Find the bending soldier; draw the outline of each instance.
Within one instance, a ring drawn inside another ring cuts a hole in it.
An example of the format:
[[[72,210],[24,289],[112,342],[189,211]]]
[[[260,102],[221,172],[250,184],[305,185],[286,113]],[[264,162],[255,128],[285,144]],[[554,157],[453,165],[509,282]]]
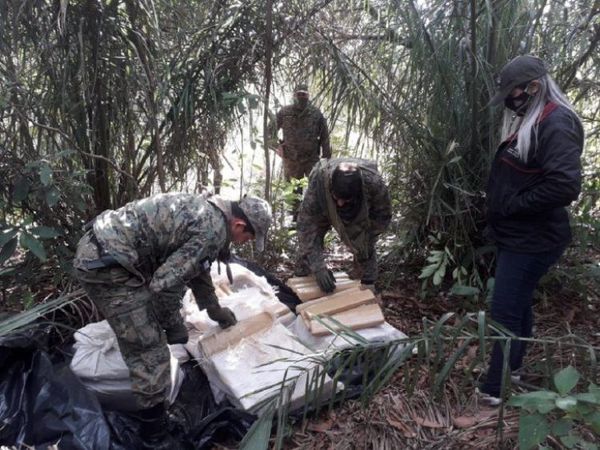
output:
[[[230,242],[242,243],[255,238],[257,250],[262,251],[271,218],[270,206],[262,199],[247,197],[236,203],[216,197],[208,198],[198,195],[174,193],[158,195],[130,203],[119,209],[106,211],[96,218],[91,229],[80,239],[74,262],[75,273],[88,295],[108,321],[116,335],[122,355],[130,371],[133,392],[140,409],[139,416],[142,422],[141,436],[148,448],[169,448],[172,443],[167,433],[165,403],[169,382],[170,356],[167,344],[187,342],[187,332],[179,312],[186,285],[191,288],[199,308],[206,309],[209,317],[224,328],[237,323],[231,310],[219,306],[210,275],[210,265],[214,260],[227,258]]]
[[[331,152],[328,127],[325,118],[319,109],[310,103],[307,85],[301,84],[296,87],[294,94],[294,104],[285,106],[276,114],[276,129],[271,128],[271,135],[275,137],[279,129],[283,129],[283,139],[276,151],[283,161],[284,177],[288,182],[292,179],[300,179],[308,175],[320,156],[327,159],[331,157]],[[294,207],[294,218],[296,218],[298,203]],[[301,189],[296,193],[301,194]]]
[[[335,279],[324,263],[323,248],[325,234],[333,226],[341,239],[351,250],[362,272],[361,281],[362,286],[373,290],[378,272],[375,245],[377,238],[388,226],[391,219],[391,203],[388,190],[373,161],[351,158],[338,158],[327,161],[321,161],[315,166],[310,174],[308,187],[299,211],[298,222],[298,239],[300,251],[296,274],[303,277],[313,272],[319,285],[324,292],[332,292],[335,288]]]

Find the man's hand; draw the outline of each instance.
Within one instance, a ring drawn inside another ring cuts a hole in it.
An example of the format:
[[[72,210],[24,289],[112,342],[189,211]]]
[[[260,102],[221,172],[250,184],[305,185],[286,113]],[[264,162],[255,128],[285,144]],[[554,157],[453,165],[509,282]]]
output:
[[[276,147],[275,151],[278,156],[283,157],[283,144],[281,144]]]
[[[207,312],[210,319],[219,323],[219,326],[224,329],[234,325],[238,322],[234,314],[229,308],[225,307],[221,307],[218,305],[212,305],[207,308]]]
[[[326,293],[330,293],[335,290],[336,282],[335,278],[330,270],[324,268],[315,272],[315,276],[317,283],[322,291]]]

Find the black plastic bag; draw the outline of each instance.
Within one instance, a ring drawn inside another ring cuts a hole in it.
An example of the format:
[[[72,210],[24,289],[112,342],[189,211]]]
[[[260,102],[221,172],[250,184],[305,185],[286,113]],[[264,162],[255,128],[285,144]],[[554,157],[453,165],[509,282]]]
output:
[[[45,347],[44,331],[37,330],[0,339],[0,361],[2,365],[0,376],[0,445],[26,445],[41,449],[58,443],[59,448],[78,450],[128,450],[142,448],[142,442],[139,435],[139,422],[135,415],[116,411],[103,411],[94,393],[88,390],[70,370],[65,360],[55,365],[47,352],[36,347]],[[254,415],[236,409],[227,403],[216,405],[207,379],[199,366],[191,361],[182,366],[185,377],[177,398],[170,410],[169,431],[182,446],[191,450],[208,448],[216,442],[236,443],[243,437],[256,419]]]
[[[100,406],[94,395],[85,388],[67,366],[55,367],[47,352],[35,348],[44,342],[44,331],[34,330],[24,333],[15,334],[0,340],[0,360],[3,369],[0,374],[0,444],[11,445],[27,445],[43,448],[59,443],[60,448],[109,450],[110,431],[106,423]]]

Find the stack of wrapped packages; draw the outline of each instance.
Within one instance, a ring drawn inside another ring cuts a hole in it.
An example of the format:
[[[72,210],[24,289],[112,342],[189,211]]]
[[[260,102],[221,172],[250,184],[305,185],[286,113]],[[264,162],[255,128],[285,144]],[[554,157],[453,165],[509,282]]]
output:
[[[189,333],[189,339],[184,350],[178,346],[170,346],[173,356],[173,386],[176,394],[178,379],[177,365],[185,360],[185,353],[189,353],[200,365],[207,376],[216,402],[226,398],[237,407],[246,411],[259,414],[269,401],[284,391],[291,410],[303,406],[312,379],[319,378],[319,394],[323,401],[344,387],[341,383],[336,383],[323,371],[317,362],[334,356],[338,351],[356,344],[344,331],[350,330],[370,342],[382,343],[405,338],[403,333],[386,323],[374,296],[369,290],[360,290],[356,282],[351,281],[343,274],[336,274],[338,286],[334,294],[323,297],[312,277],[290,279],[288,283],[303,303],[297,306],[297,315],[278,299],[276,291],[266,280],[239,264],[231,264],[232,284],[228,279],[224,270],[220,272],[214,264],[211,273],[220,305],[231,309],[239,320],[236,325],[224,330],[209,318],[205,310],[200,312],[190,290],[183,299],[181,312]],[[111,373],[119,373],[120,381],[125,382],[127,370],[122,359],[115,362],[118,346],[115,339],[105,339],[112,331],[104,324],[101,328],[104,335],[96,339],[98,346],[90,345],[90,330],[81,329],[76,335],[77,351],[72,368],[90,389],[101,391],[112,374],[94,371],[99,359],[111,356]],[[94,353],[94,363],[82,364],[83,360],[90,360],[90,353]],[[121,395],[124,389],[120,383]]]

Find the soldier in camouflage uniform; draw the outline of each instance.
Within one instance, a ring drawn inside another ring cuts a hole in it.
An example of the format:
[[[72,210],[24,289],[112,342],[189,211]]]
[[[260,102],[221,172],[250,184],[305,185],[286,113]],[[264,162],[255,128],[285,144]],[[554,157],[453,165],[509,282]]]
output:
[[[309,102],[309,95],[307,85],[301,84],[296,87],[294,95],[294,104],[285,106],[276,114],[276,128],[271,125],[271,136],[275,137],[279,129],[283,129],[283,139],[276,151],[283,161],[284,177],[288,182],[292,179],[300,179],[308,175],[320,156],[328,159],[332,156],[329,139],[329,133],[326,121],[320,110]],[[292,208],[295,218],[299,203]],[[301,195],[301,188],[296,192]]]
[[[320,287],[324,292],[332,292],[335,288],[335,280],[326,266],[323,255],[324,236],[333,225],[341,239],[351,250],[356,261],[362,270],[361,285],[374,291],[374,285],[378,274],[375,244],[378,237],[388,226],[391,219],[391,203],[388,190],[373,161],[353,158],[337,158],[326,161],[320,161],[310,173],[308,187],[299,211],[298,224],[299,257],[296,275],[303,276],[313,272]]]
[[[142,421],[141,435],[149,448],[166,447],[173,444],[167,434],[165,401],[170,379],[170,356],[167,343],[187,343],[187,333],[180,314],[181,300],[186,286],[190,287],[200,309],[206,309],[210,318],[224,328],[236,323],[236,318],[230,310],[219,306],[210,275],[210,265],[214,261],[228,255],[229,242],[242,243],[255,238],[257,250],[263,251],[266,233],[271,221],[271,210],[265,200],[246,196],[239,202],[228,201],[216,196],[208,198],[198,195],[174,193],[158,195],[130,203],[119,209],[106,211],[96,218],[92,227],[79,242],[74,263],[75,273],[90,298],[108,321],[116,335],[122,355],[130,371],[133,392],[140,408],[139,416]]]

